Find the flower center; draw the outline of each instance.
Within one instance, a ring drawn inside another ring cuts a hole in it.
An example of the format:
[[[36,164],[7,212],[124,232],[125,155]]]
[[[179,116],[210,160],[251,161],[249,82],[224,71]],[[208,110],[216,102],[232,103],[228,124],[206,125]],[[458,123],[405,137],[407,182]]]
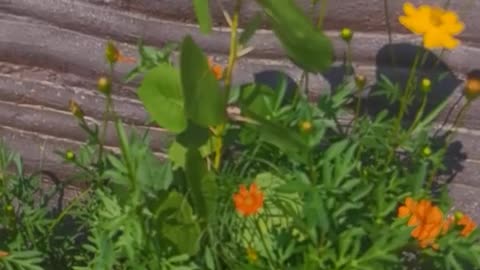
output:
[[[248,207],[249,206],[253,205],[253,198],[251,196],[247,196],[245,199],[245,203]]]
[[[442,17],[444,13],[444,12],[441,8],[435,7],[436,8],[432,8],[430,14],[430,20],[433,25],[439,27],[437,26],[441,26],[443,24]]]

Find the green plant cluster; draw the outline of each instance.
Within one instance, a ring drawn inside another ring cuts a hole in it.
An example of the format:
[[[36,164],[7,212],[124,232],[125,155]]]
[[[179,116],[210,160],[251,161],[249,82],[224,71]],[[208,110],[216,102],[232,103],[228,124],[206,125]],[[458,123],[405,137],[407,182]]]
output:
[[[128,81],[141,74],[142,80],[137,93],[153,123],[168,131],[172,138],[166,157],[152,151],[149,132],[142,133],[125,126],[115,112],[111,96],[117,85],[109,76],[100,79],[99,89],[106,98],[105,121],[99,125],[88,123],[78,104],[71,103],[72,113],[89,138],[78,151],[58,152],[77,174],[70,179],[60,181],[51,173],[42,171],[31,175],[25,172],[20,157],[9,152],[6,146],[0,147],[0,202],[1,206],[0,265],[1,269],[96,269],[152,269],[324,269],[328,270],[433,269],[480,269],[479,233],[475,230],[466,237],[460,235],[461,227],[455,224],[446,234],[435,239],[439,248],[421,248],[412,235],[413,227],[407,225],[408,219],[397,217],[397,210],[407,197],[430,200],[441,208],[446,217],[451,206],[445,184],[437,181],[437,173],[445,169],[444,160],[451,133],[446,133],[444,143],[436,144],[433,123],[448,103],[443,103],[427,113],[421,107],[410,122],[405,115],[415,95],[426,95],[426,80],[417,77],[414,65],[405,90],[383,76],[380,94],[400,105],[400,111],[394,114],[386,110],[374,115],[361,114],[361,100],[356,97],[368,87],[364,78],[351,72],[340,86],[312,101],[308,100],[308,76],[328,69],[333,63],[332,41],[319,29],[322,20],[313,22],[292,0],[256,0],[263,13],[250,21],[241,33],[238,28],[242,0],[237,0],[234,12],[228,19],[231,30],[231,49],[228,64],[220,81],[215,77],[206,55],[190,36],[177,43],[158,49],[139,44],[140,64],[126,77]],[[288,57],[305,72],[292,94],[285,77],[274,87],[252,82],[241,85],[232,84],[239,48],[246,48],[262,20],[267,20]],[[240,186],[254,183],[262,193],[264,201],[257,213],[247,216],[239,214],[232,199]],[[201,29],[207,33],[211,27],[208,1],[193,0]],[[107,125],[114,126],[120,149],[112,150],[104,146]],[[66,203],[62,196],[63,189],[70,184],[83,186],[82,192]],[[110,42],[106,57],[112,72],[116,65],[116,49]],[[49,178],[53,183],[48,190],[41,183]],[[348,35],[347,43],[352,42],[352,33],[344,30]],[[178,53],[178,61],[173,61],[174,52]]]

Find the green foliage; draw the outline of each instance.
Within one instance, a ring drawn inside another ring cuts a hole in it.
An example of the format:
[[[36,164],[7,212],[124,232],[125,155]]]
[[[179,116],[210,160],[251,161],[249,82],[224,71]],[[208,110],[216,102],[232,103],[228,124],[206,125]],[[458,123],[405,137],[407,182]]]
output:
[[[408,226],[408,219],[397,216],[405,198],[430,201],[442,214],[441,221],[428,226],[444,226],[452,215],[446,210],[451,208],[446,185],[438,181],[438,172],[445,169],[445,154],[450,141],[440,140],[432,131],[435,121],[448,103],[441,103],[427,114],[420,108],[415,114],[413,124],[405,115],[418,91],[412,82],[403,92],[399,84],[381,75],[377,91],[370,96],[380,95],[393,104],[400,102],[403,107],[396,115],[384,110],[374,115],[361,114],[360,87],[347,75],[339,86],[315,100],[308,100],[308,72],[317,73],[330,67],[333,55],[331,43],[292,0],[256,0],[287,54],[305,73],[294,89],[289,88],[285,75],[274,87],[251,82],[233,86],[234,65],[262,22],[262,13],[251,19],[239,36],[232,31],[230,60],[223,77],[217,80],[203,50],[187,35],[179,46],[172,43],[160,48],[147,47],[139,43],[139,64],[125,77],[126,81],[142,76],[138,96],[153,122],[169,132],[171,139],[166,155],[152,151],[149,131],[139,135],[135,128],[126,128],[113,109],[111,95],[107,92],[105,114],[110,118],[100,125],[87,123],[77,109],[76,119],[88,138],[76,151],[57,152],[76,173],[69,179],[58,179],[54,173],[42,170],[31,174],[24,170],[21,158],[0,144],[0,269],[153,270],[242,269],[362,270],[447,269],[480,269],[480,232],[474,229],[467,236],[457,217],[448,229],[428,238],[427,247],[411,232],[422,225]],[[208,1],[192,0],[201,31],[208,32],[211,28]],[[115,149],[105,147],[105,129],[112,123],[118,143]],[[80,193],[64,202],[63,191],[70,183],[82,187]],[[233,29],[237,25],[241,6],[237,1],[234,16],[228,16]],[[411,71],[410,82],[418,81],[416,73]],[[51,180],[46,188],[42,180]],[[423,218],[414,210],[417,219]]]

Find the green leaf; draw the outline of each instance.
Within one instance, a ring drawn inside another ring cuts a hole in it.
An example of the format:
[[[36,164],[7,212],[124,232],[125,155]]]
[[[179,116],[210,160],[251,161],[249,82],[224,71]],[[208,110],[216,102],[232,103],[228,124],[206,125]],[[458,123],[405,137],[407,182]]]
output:
[[[303,162],[305,162],[307,158],[308,151],[308,147],[304,139],[294,130],[290,128],[284,127],[280,125],[267,120],[253,113],[245,111],[245,114],[249,117],[258,122],[258,126],[256,126],[261,140],[273,145],[277,147],[286,154],[292,155],[292,157],[296,158]]]
[[[194,218],[191,207],[187,200],[180,194],[176,192],[170,192],[167,197],[159,206],[155,211],[156,217],[156,221],[161,231],[162,237],[167,239],[174,244],[180,253],[192,255],[197,253],[199,249],[200,228],[194,220]]]
[[[449,103],[449,99],[447,99],[440,104],[423,119],[416,127],[412,132],[414,135],[423,129],[427,128],[436,118],[443,110]]]
[[[329,215],[325,206],[325,202],[316,189],[311,191],[305,194],[304,214],[308,225],[314,227],[319,226],[323,233],[327,233],[330,225],[329,220]]]
[[[207,170],[207,166],[199,151],[195,149],[188,149],[186,156],[185,172],[191,197],[194,203],[194,207],[199,216],[205,220],[202,221],[208,221],[213,215],[215,211],[216,205],[217,188],[215,176]]]
[[[177,142],[175,142],[170,145],[168,152],[168,156],[169,160],[173,163],[173,169],[183,168],[185,167],[186,159],[187,148],[185,147],[181,144]]]
[[[187,122],[184,110],[184,103],[183,94],[181,88],[180,79],[178,71],[166,63],[162,63],[150,71],[146,74],[142,83],[138,90],[138,95],[143,104],[153,120],[163,127],[174,133],[178,133],[184,130],[187,126]]]
[[[258,84],[248,84],[241,88],[238,102],[242,108],[242,111],[246,109],[258,115],[265,116],[270,115],[271,111],[268,106],[268,101],[272,102],[272,103],[276,101],[276,94],[273,89],[267,86]]]
[[[239,43],[245,45],[252,38],[256,31],[260,26],[262,22],[262,15],[261,13],[257,13],[248,23],[241,34],[239,39]]]
[[[212,22],[209,9],[209,1],[207,0],[193,0],[193,3],[196,16],[198,23],[200,26],[200,30],[204,33],[210,33],[211,31],[212,26]]]
[[[187,115],[192,121],[201,126],[206,127],[218,125],[224,123],[226,119],[226,97],[214,75],[210,70],[207,60],[201,49],[196,45],[190,36],[187,36],[182,43],[180,59],[181,67],[181,78],[183,93],[185,100],[185,111]]]
[[[329,68],[333,59],[333,47],[329,39],[317,29],[313,25],[309,18],[296,4],[294,0],[256,0],[261,5],[268,16],[273,29],[276,35],[281,42],[288,56],[299,66],[309,72],[319,72]]]
[[[200,126],[190,121],[189,120],[186,130],[185,130],[181,133],[177,135],[177,142],[188,148],[198,148],[206,144],[209,138],[210,134],[209,130],[206,128]]]

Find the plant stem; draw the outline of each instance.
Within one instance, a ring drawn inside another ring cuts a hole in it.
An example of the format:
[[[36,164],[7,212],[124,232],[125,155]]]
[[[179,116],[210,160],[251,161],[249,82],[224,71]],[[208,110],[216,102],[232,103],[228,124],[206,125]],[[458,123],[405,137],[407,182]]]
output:
[[[354,71],[353,70],[353,65],[351,41],[349,41],[348,43],[347,41],[346,59],[346,75],[348,76],[353,75]]]
[[[422,102],[420,108],[417,112],[415,119],[411,127],[410,128],[408,133],[410,134],[416,127],[418,124],[418,123],[423,115],[426,106],[428,94],[424,94],[422,100]]]
[[[55,227],[63,218],[70,210],[73,206],[79,202],[81,198],[88,194],[91,190],[91,188],[88,188],[85,190],[73,199],[70,203],[59,215],[50,226],[49,228],[49,232],[52,233],[52,232]]]
[[[101,132],[98,142],[99,140],[99,146],[98,163],[100,163],[102,159],[103,155],[103,150],[106,138],[106,131],[108,123],[108,117],[110,110],[111,98],[109,93],[106,97],[105,105],[105,109],[101,128]]]
[[[390,0],[384,0],[384,8],[385,18],[387,30],[388,39],[389,47],[389,51],[392,62],[395,67],[395,59],[394,52],[392,46],[391,46],[393,41],[392,36],[392,30],[390,14],[389,6],[388,1]]]
[[[237,59],[238,44],[237,31],[238,31],[239,17],[241,8],[242,0],[236,0],[232,22],[231,26],[230,47],[228,62],[225,78],[225,102],[228,103],[229,98],[230,94],[233,74],[233,70]],[[216,129],[216,134],[214,134],[217,138],[215,153],[214,164],[214,169],[218,171],[220,168],[222,156],[223,144],[223,135],[225,128],[225,124],[220,124]]]
[[[317,28],[320,30],[323,30],[324,22],[327,11],[328,4],[328,0],[321,0],[320,7],[319,16],[317,24]]]
[[[409,101],[411,97],[412,91],[412,90],[416,88],[412,86],[415,78],[415,75],[420,58],[420,51],[416,54],[413,65],[410,71],[409,78],[408,76],[407,82],[404,93],[400,100],[400,107],[396,120],[394,134],[397,134],[400,128],[402,120],[407,109]]]
[[[460,125],[463,125],[463,123],[466,111],[469,109],[472,103],[472,99],[468,99],[466,103],[463,105],[453,123],[451,132],[447,135],[446,141],[446,145],[450,143],[458,129]]]

